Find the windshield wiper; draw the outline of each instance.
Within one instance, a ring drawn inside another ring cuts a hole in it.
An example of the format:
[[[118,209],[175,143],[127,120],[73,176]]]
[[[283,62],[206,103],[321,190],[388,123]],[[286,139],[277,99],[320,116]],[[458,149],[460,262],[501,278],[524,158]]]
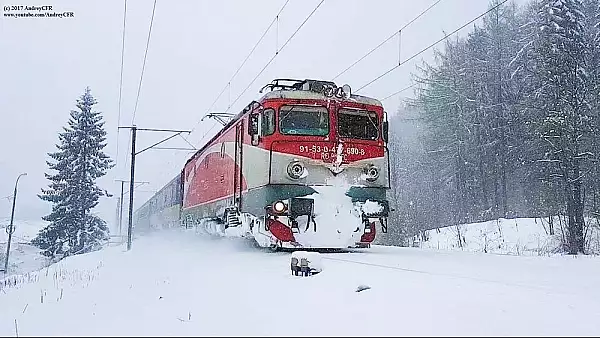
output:
[[[374,121],[374,120],[370,115],[368,111],[367,110],[366,114],[369,119],[369,120],[375,128],[375,129],[379,131],[379,129],[377,125]]]
[[[280,117],[279,122],[280,123],[287,118],[295,107],[298,107],[294,105],[293,104],[289,110],[285,115],[286,116]],[[280,111],[281,113],[281,110]]]

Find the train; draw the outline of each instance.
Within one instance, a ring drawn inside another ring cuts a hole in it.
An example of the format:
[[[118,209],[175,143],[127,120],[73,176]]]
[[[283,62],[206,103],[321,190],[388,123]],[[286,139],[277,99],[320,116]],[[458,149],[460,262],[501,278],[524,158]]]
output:
[[[388,146],[388,119],[382,103],[375,98],[353,94],[349,85],[337,86],[334,82],[308,79],[276,79],[261,88],[259,99],[251,102],[237,114],[211,116],[220,120],[224,126],[187,160],[177,175],[134,212],[133,222],[134,232],[167,227],[182,227],[217,236],[247,237],[261,247],[273,249],[324,249],[369,248],[379,232],[387,233],[390,206],[386,195],[390,188],[390,164]]]

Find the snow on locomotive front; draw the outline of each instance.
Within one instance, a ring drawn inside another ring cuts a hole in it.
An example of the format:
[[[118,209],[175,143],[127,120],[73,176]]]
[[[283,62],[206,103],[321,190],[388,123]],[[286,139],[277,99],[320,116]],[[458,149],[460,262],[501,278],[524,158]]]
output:
[[[387,147],[387,123],[382,105],[377,99],[351,94],[349,86],[337,87],[334,83],[314,80],[275,80],[262,89],[270,89],[259,101],[252,104],[228,127],[232,135],[227,137],[227,131],[215,139],[213,147],[218,150],[219,140],[230,140],[231,147],[221,147],[234,164],[231,170],[233,185],[219,209],[214,211],[223,227],[212,224],[212,231],[231,235],[252,236],[260,246],[279,248],[331,248],[368,247],[375,237],[377,224],[385,232],[387,228],[388,204],[385,191],[389,188],[389,163]],[[245,128],[233,127],[246,124]],[[212,168],[218,171],[224,168]]]

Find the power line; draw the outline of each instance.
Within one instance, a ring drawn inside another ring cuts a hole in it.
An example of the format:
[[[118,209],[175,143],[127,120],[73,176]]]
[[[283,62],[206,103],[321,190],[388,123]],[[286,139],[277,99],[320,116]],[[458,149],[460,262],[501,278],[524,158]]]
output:
[[[288,39],[282,46],[273,56],[257,75],[254,78],[246,88],[242,92],[231,104],[232,107],[257,79],[262,73],[266,69],[285,47],[298,32],[322,4],[325,0],[321,0],[321,1],[313,10],[296,30]]]
[[[201,143],[206,137],[210,132],[211,131],[219,124],[215,123],[209,130],[204,133],[202,138],[198,141],[199,146]]]
[[[195,146],[188,141],[183,135],[179,134],[180,137],[189,145],[193,148],[195,148]]]
[[[229,106],[233,106],[249,88],[272,62],[276,57],[298,32],[316,11],[322,4],[325,0],[321,0],[321,1],[313,10],[296,30],[276,52],[273,56],[268,62],[254,78],[250,83],[234,101]],[[199,140],[198,145],[205,139],[209,132],[215,128],[218,125],[216,124],[208,130],[208,131],[204,133],[203,137]]]
[[[418,83],[414,83],[404,88],[389,95],[382,99],[380,100],[383,101],[384,101],[398,94],[416,86],[417,84]]]
[[[155,11],[157,0],[154,0],[153,8],[152,13],[149,29],[147,41],[145,51],[143,62],[138,89],[137,94],[136,101],[132,118],[132,125],[135,118],[136,113],[139,100],[145,67],[149,46],[151,35],[155,13]]]
[[[121,114],[122,90],[124,61],[125,34],[126,26],[126,18],[127,4],[127,0],[125,0],[124,3],[123,27],[122,40],[121,63],[120,70],[119,96],[118,107],[118,117],[117,126],[120,124]],[[121,129],[117,128],[116,157],[116,165],[118,165],[119,153],[119,138],[120,130]]]
[[[455,30],[449,34],[430,45],[402,62],[383,73],[359,88],[356,92],[358,92],[363,89],[385,76],[404,64],[410,61],[439,43],[445,40],[456,33],[487,14],[499,7],[503,4],[509,0],[504,0],[465,24]]]
[[[425,14],[442,0],[438,0],[432,4],[409,22],[397,31],[392,34],[382,42],[348,67],[334,77],[332,80],[333,81],[345,73],[376,50],[378,49],[406,28]]]
[[[237,69],[218,95],[213,102],[208,108],[206,114],[210,111],[218,100],[228,87],[230,87],[231,82],[239,72],[253,53],[257,47],[264,38],[274,23],[278,21],[279,16],[287,5],[290,0],[287,0],[281,8],[270,24],[263,33],[262,35],[251,50],[242,63]],[[191,131],[193,132],[201,120],[199,120]]]
[[[145,51],[140,78],[135,105],[132,117],[132,121],[131,123],[133,126],[136,113],[140,95],[143,78],[147,56],[153,24],[154,17],[155,15],[155,11],[157,0],[154,0],[153,8],[150,23],[147,41]],[[129,135],[128,148],[129,148],[131,144],[131,134]],[[125,166],[126,168],[129,159],[126,159]]]

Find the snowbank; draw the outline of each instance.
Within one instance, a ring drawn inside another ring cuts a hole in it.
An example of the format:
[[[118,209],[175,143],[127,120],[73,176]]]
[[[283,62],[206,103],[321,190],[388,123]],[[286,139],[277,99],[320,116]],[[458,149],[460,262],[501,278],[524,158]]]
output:
[[[550,234],[548,219],[532,218],[501,219],[485,222],[446,227],[427,231],[422,234],[413,238],[414,246],[425,248],[445,250],[458,250],[491,253],[519,255],[548,255],[562,252],[561,247],[565,234],[560,224],[566,224],[557,217],[554,220],[554,235]],[[587,220],[590,225],[586,238],[586,247],[589,253],[600,254],[600,230],[595,220]]]
[[[23,279],[19,284],[0,290],[0,336],[38,336],[399,336],[446,336],[599,335],[600,276],[597,257],[518,257],[459,252],[441,252],[412,248],[375,247],[364,252],[321,254],[323,261],[327,261],[327,272],[308,278],[299,278],[289,274],[290,254],[271,253],[235,245],[232,239],[207,240],[191,231],[166,230],[138,238],[129,252],[122,246],[68,258]]]
[[[40,254],[40,250],[29,243],[48,222],[42,221],[36,221],[14,220],[14,231],[11,242],[11,250],[9,260],[9,275],[22,274],[29,272],[38,270],[44,267],[49,263],[48,259]],[[6,244],[8,240],[8,236],[6,229],[9,223],[8,219],[0,221],[0,267],[4,268],[6,249]],[[5,277],[4,273],[0,272],[0,278]]]
[[[28,242],[37,236],[38,232],[49,223],[44,221],[18,220],[14,220],[14,231],[12,239],[18,242]],[[8,236],[6,232],[6,228],[9,223],[9,219],[2,219],[0,222],[0,243],[6,243]]]

